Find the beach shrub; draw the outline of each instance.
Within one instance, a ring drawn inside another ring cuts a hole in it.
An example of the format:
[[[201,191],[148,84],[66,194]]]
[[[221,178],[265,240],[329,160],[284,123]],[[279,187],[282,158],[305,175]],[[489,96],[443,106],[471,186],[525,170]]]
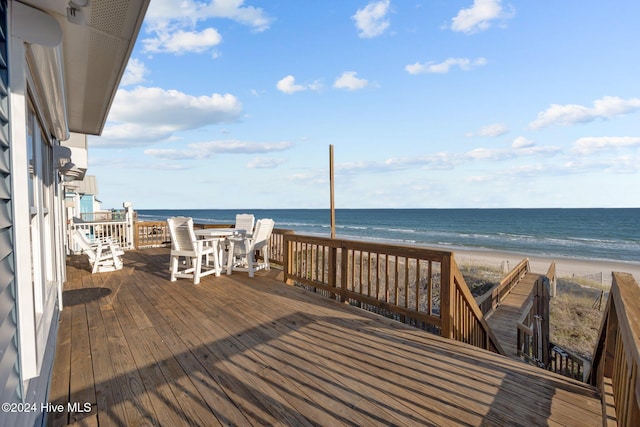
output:
[[[459,269],[464,278],[471,293],[475,297],[481,296],[502,280],[505,274],[498,268],[486,265],[476,264],[463,264],[458,266]]]
[[[573,353],[590,361],[597,340],[606,300],[608,295],[600,283],[581,280],[575,280],[571,278],[559,278],[557,285],[557,297],[550,300],[550,338],[552,342]]]

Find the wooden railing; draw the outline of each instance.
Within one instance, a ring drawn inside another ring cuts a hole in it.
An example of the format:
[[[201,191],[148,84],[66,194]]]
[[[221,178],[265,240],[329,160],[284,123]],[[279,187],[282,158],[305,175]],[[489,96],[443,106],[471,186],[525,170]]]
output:
[[[576,379],[580,381],[585,381],[585,366],[589,366],[588,362],[567,350],[549,341],[549,362],[547,367],[550,371],[555,372],[568,377]]]
[[[540,359],[538,355],[537,347],[538,338],[536,320],[533,300],[529,299],[527,304],[516,326],[517,328],[517,349],[518,355],[522,357],[529,362],[540,365]]]
[[[453,252],[434,250],[424,248],[290,234],[284,234],[284,281],[290,284],[296,283],[332,298],[340,300],[424,329],[498,353],[503,353],[485,321],[454,261]]]
[[[549,281],[547,276],[539,275],[536,280],[529,296],[523,312],[516,325],[517,333],[517,354],[529,362],[544,368],[549,367],[550,348],[549,341]]]
[[[269,249],[269,261],[276,263],[280,265],[284,265],[285,253],[286,248],[284,240],[284,236],[290,234],[294,234],[294,230],[282,229],[274,228],[273,232],[270,238]]]
[[[525,258],[502,279],[500,283],[495,286],[484,294],[475,299],[482,312],[485,316],[495,309],[502,300],[508,295],[511,290],[526,273],[530,271],[530,267],[528,258]]]
[[[640,287],[631,274],[614,272],[610,291],[597,345],[592,360],[592,367],[588,378],[590,383],[598,387],[603,398],[603,411],[615,407],[615,415],[619,426],[640,426],[640,378],[638,374],[638,367],[640,363]]]
[[[167,246],[170,244],[170,239],[168,226],[166,221],[145,221],[141,222],[139,221],[134,223],[134,240],[136,249]]]

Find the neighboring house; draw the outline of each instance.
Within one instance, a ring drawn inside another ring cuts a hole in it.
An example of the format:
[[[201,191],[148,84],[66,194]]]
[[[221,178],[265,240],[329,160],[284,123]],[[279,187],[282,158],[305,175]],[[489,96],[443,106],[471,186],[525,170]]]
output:
[[[101,201],[97,198],[98,194],[97,180],[95,176],[90,175],[86,175],[81,181],[73,181],[65,186],[66,194],[67,218],[72,219],[90,221],[96,220],[94,214],[101,211]]]
[[[0,403],[7,404],[0,413],[0,426],[24,426],[41,424],[45,416],[39,405],[46,402],[55,348],[62,288],[65,278],[65,196],[64,183],[84,176],[82,159],[86,154],[86,144],[70,139],[71,132],[82,135],[101,134],[111,105],[150,0],[105,1],[67,0],[0,0]]]

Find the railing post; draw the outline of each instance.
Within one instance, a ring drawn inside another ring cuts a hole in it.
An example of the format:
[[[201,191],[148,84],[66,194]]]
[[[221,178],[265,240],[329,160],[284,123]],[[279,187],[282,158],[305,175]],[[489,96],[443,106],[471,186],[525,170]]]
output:
[[[348,274],[348,249],[345,243],[341,243],[340,254],[341,254],[340,261],[341,268],[340,271],[340,281],[341,289],[340,302],[347,302]]]
[[[337,283],[337,248],[332,246],[329,249],[328,272],[328,284],[330,288],[335,288]],[[336,299],[336,291],[330,294],[331,299]]]
[[[540,306],[538,312],[542,319],[541,331],[542,337],[542,362],[548,367],[549,359],[550,322],[550,311],[549,307],[550,299],[549,279],[545,276],[539,277],[539,298],[538,298]]]
[[[453,305],[452,301],[454,293],[454,287],[452,270],[453,254],[448,255],[444,255],[441,266],[441,284],[440,288],[441,296],[440,308],[441,324],[441,336],[449,339],[453,338]]]
[[[125,209],[125,214],[126,230],[125,230],[127,246],[129,250],[135,245],[134,228],[134,215],[131,203],[129,202],[124,202],[123,205]]]
[[[283,266],[284,272],[283,279],[284,283],[289,285],[293,285],[293,280],[289,277],[292,273],[292,255],[291,251],[292,243],[290,238],[288,234],[283,234]]]
[[[133,224],[133,241],[134,249],[139,249],[139,238],[140,232],[139,228],[138,221],[134,221]]]

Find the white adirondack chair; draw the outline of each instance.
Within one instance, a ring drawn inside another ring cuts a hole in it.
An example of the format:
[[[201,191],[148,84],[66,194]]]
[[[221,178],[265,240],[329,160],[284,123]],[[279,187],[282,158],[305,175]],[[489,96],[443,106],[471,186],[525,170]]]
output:
[[[107,237],[102,238],[98,238],[91,240],[89,238],[81,229],[76,229],[78,238],[82,239],[85,243],[95,249],[101,244],[106,246],[113,247],[116,255],[120,256],[124,255],[124,251],[120,245],[111,239]]]
[[[231,255],[229,258],[227,266],[227,274],[231,274],[232,270],[239,271],[248,271],[249,277],[253,277],[256,271],[264,269],[270,270],[268,248],[270,239],[274,226],[274,221],[271,219],[261,219],[256,222],[255,230],[251,236],[234,236],[229,238]],[[262,262],[258,262],[256,258],[256,251],[261,251],[263,258]]]
[[[120,249],[120,252],[113,243],[99,241],[93,244],[88,242],[85,235],[79,230],[75,230],[73,236],[75,241],[81,249],[83,253],[87,256],[92,267],[92,274],[97,273],[117,270],[122,269],[123,265],[121,258],[120,258],[123,253]]]
[[[239,231],[245,231],[246,235],[250,235],[253,233],[255,218],[253,214],[237,214],[235,222],[235,229]]]
[[[199,284],[201,277],[211,274],[219,275],[220,271],[214,266],[218,265],[218,239],[197,239],[194,231],[192,218],[184,217],[175,217],[167,219],[172,244],[170,256],[170,271],[171,275],[170,280],[175,281],[179,278],[193,278],[194,284]],[[210,256],[214,256],[214,265],[210,266],[202,261]],[[180,256],[185,258],[184,267],[181,269]]]

